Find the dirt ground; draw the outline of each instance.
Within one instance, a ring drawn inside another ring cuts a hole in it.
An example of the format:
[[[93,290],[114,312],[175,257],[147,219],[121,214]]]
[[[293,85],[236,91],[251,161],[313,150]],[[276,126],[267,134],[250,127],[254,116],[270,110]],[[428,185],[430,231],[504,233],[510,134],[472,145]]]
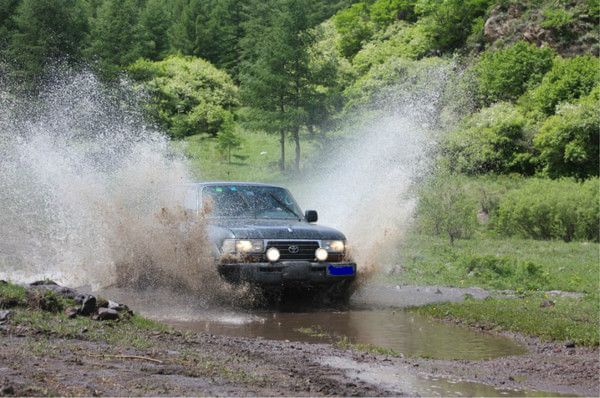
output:
[[[341,350],[329,345],[218,336],[208,334],[173,331],[150,331],[139,337],[146,340],[149,348],[142,350],[86,340],[85,331],[69,339],[53,337],[39,330],[29,330],[10,323],[0,326],[0,395],[13,395],[158,396],[219,395],[268,396],[284,395],[305,396],[328,395],[357,396],[418,395],[528,395],[534,390],[573,395],[600,396],[598,349],[566,348],[553,344],[546,344],[516,336],[529,350],[529,354],[484,361],[450,361],[392,357],[349,350]]]

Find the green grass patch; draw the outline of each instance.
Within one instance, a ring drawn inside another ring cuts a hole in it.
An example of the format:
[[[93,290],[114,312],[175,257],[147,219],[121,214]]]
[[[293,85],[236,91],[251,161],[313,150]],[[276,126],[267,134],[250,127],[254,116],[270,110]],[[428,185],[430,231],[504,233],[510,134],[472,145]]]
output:
[[[17,285],[9,283],[0,283],[0,308],[9,308],[11,307],[25,305],[26,297],[26,291],[24,287]]]
[[[542,301],[547,298],[543,293],[531,293],[522,298],[513,299],[507,298],[490,298],[483,300],[467,300],[461,303],[450,303],[434,304],[408,309],[411,311],[437,318],[445,318],[458,319],[468,325],[515,332],[538,337],[547,341],[565,341],[570,340],[579,345],[598,346],[599,342],[600,308],[598,294],[588,295],[584,298],[557,297],[552,299],[555,304],[551,306],[541,306]]]
[[[559,290],[591,293],[599,290],[598,276],[600,269],[600,245],[596,243],[580,242],[545,241],[511,238],[504,239],[487,237],[456,241],[454,245],[450,245],[447,239],[423,235],[411,235],[399,249],[397,258],[403,272],[383,277],[387,282],[442,285],[462,287],[475,286],[494,289],[529,290]]]
[[[224,155],[218,151],[216,139],[201,135],[192,136],[174,145],[181,147],[189,160],[195,176],[204,180],[222,180],[276,182],[285,182],[293,176],[294,144],[291,140],[286,140],[286,165],[287,171],[282,173],[279,169],[280,147],[278,136],[261,132],[244,131],[240,135],[243,144],[240,149],[232,152],[232,160],[230,164]],[[301,168],[316,151],[319,145],[316,140],[311,140],[306,136],[301,136]]]
[[[402,355],[397,352],[391,349],[371,344],[359,343],[352,342],[348,337],[344,336],[337,339],[334,345],[341,349],[353,349],[357,351],[367,352],[373,354],[384,355],[396,357],[400,357]]]

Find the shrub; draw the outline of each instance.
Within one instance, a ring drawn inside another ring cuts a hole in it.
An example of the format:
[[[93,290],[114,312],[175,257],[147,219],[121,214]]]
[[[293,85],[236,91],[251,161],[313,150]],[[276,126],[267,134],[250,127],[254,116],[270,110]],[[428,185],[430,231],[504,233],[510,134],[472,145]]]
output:
[[[404,20],[413,22],[416,18],[416,16],[414,8],[416,0],[376,0],[370,7],[370,16],[372,21],[379,27],[385,27],[397,20]]]
[[[529,88],[538,84],[546,72],[550,70],[554,53],[550,48],[540,48],[522,41],[500,50],[484,53],[480,59],[474,67],[478,82],[478,92],[481,102],[486,105],[497,102],[515,100]]]
[[[393,57],[415,59],[422,57],[431,52],[434,46],[430,37],[423,28],[423,24],[418,22],[414,24],[410,25],[403,21],[400,21],[389,26],[386,31],[374,37],[369,43],[365,44],[362,48],[355,56],[353,60],[353,64],[358,72],[364,74],[374,65],[385,63],[389,58]]]
[[[498,211],[497,227],[499,232],[506,235],[516,235],[528,238],[539,239],[561,239],[565,241],[578,240],[598,241],[600,212],[598,188],[599,181],[596,177],[581,184],[569,179],[557,180],[533,179],[525,183],[521,188],[508,192],[501,200]]]
[[[131,77],[139,82],[140,86],[150,94],[149,109],[156,121],[170,132],[173,137],[183,137],[204,132],[216,135],[225,119],[231,115],[230,108],[238,106],[238,90],[230,77],[224,72],[216,68],[208,62],[198,58],[183,56],[171,56],[161,61],[154,62],[143,59],[139,60],[128,68]]]
[[[586,55],[569,58],[555,57],[552,68],[543,78],[539,86],[524,95],[522,100],[523,104],[530,110],[543,112],[548,115],[554,114],[558,105],[563,102],[570,102],[583,96],[588,95],[594,86],[600,84],[600,71],[598,58]]]
[[[531,174],[533,170],[526,131],[527,127],[526,119],[517,107],[508,103],[499,103],[489,108],[485,108],[465,120],[460,128],[452,132],[447,136],[442,144],[442,152],[447,159],[450,166],[454,171],[470,174],[478,174],[490,172],[501,173],[519,172],[525,174]]]
[[[508,256],[482,255],[471,255],[458,258],[457,266],[464,271],[465,276],[471,277],[475,277],[489,285],[499,289],[510,287],[520,290],[541,290],[548,286],[549,278],[548,273],[543,271],[543,267],[530,261],[520,261]]]
[[[470,237],[474,230],[476,223],[476,204],[468,195],[463,185],[457,178],[445,173],[441,173],[425,183],[419,191],[419,197],[417,209],[417,215],[420,227],[426,232],[435,235],[445,235],[449,238],[451,245],[457,239]]]
[[[345,90],[346,101],[346,110],[353,110],[360,106],[372,106],[377,110],[381,110],[385,107],[396,107],[399,101],[405,100],[414,103],[424,98],[423,94],[431,93],[433,85],[443,83],[446,71],[449,66],[449,62],[440,58],[432,57],[417,61],[395,57],[389,57],[385,63],[373,66],[365,75],[361,77]]]
[[[360,49],[363,43],[369,39],[372,35],[374,30],[373,24],[370,20],[368,7],[364,2],[359,2],[346,9],[339,11],[333,18],[337,30],[340,35],[340,39],[338,43],[341,53],[345,56],[349,58],[353,57]]]
[[[599,129],[600,121],[597,110],[600,99],[600,86],[598,86],[587,96],[582,98],[574,104],[565,104],[559,107],[557,114],[548,118],[542,126],[533,141],[540,153],[539,158],[543,166],[543,170],[551,177],[570,176],[582,179],[591,176],[598,176],[600,165],[599,159],[600,133]]]

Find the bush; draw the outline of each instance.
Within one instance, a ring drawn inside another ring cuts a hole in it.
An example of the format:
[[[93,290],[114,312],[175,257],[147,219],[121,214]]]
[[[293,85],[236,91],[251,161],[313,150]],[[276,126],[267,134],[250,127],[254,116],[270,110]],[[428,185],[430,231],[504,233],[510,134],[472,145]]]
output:
[[[445,235],[449,238],[451,245],[457,239],[470,237],[476,226],[476,204],[468,195],[461,182],[456,178],[446,173],[440,173],[425,183],[419,191],[419,199],[417,209],[417,217],[422,231],[438,236]]]
[[[374,31],[374,27],[369,17],[369,10],[367,5],[363,2],[359,2],[346,9],[339,11],[333,18],[337,30],[340,35],[340,39],[338,43],[341,53],[346,57],[351,58],[359,51],[363,43],[371,37]]]
[[[521,188],[508,192],[501,200],[498,211],[497,227],[499,232],[506,235],[517,235],[523,237],[537,239],[561,239],[567,242],[574,240],[581,240],[598,241],[600,212],[598,188],[599,181],[596,177],[581,184],[569,179],[557,180],[533,179],[528,181]]]
[[[600,71],[598,58],[586,55],[569,58],[556,57],[551,70],[545,75],[539,86],[532,90],[523,97],[522,102],[529,110],[542,112],[548,115],[554,114],[558,105],[563,102],[570,102],[583,96],[588,95],[594,86],[600,84]]]
[[[357,70],[362,74],[366,73],[373,65],[382,64],[392,57],[415,59],[421,58],[431,52],[433,48],[433,42],[424,29],[422,24],[418,22],[414,24],[410,25],[403,21],[400,21],[389,26],[386,31],[377,35],[358,52],[353,59],[353,64]]]
[[[529,149],[530,145],[527,138],[527,123],[526,119],[517,107],[508,103],[499,103],[489,108],[485,108],[465,120],[460,128],[452,132],[447,136],[442,144],[442,153],[448,160],[449,166],[455,171],[470,174],[479,174],[491,172],[498,173],[507,173],[516,172],[524,174],[531,174],[534,170]]]
[[[517,99],[529,88],[539,84],[544,74],[550,70],[554,53],[550,48],[540,48],[522,41],[500,50],[484,53],[480,59],[474,67],[478,82],[478,92],[481,102],[486,105],[501,101],[509,101]]]
[[[370,7],[370,16],[372,21],[379,27],[385,27],[397,20],[402,20],[414,22],[416,16],[414,8],[416,0],[376,0]]]
[[[493,0],[417,0],[415,7],[415,11],[427,22],[426,29],[435,40],[437,49],[441,51],[447,51],[460,47],[471,33],[477,18],[482,17],[493,2]]]
[[[171,56],[161,61],[154,62],[143,59],[139,60],[128,68],[131,77],[139,82],[141,87],[150,94],[149,110],[159,124],[170,132],[173,137],[179,138],[205,132],[216,136],[226,118],[231,117],[231,108],[238,105],[238,90],[230,77],[224,72],[216,68],[208,62],[198,58],[183,56]]]
[[[377,110],[383,110],[386,106],[395,108],[399,105],[397,101],[409,101],[413,104],[423,99],[424,95],[432,92],[433,85],[443,83],[450,62],[437,57],[427,58],[417,61],[395,57],[389,57],[385,63],[373,66],[365,75],[361,77],[345,90],[346,101],[346,111],[353,110],[360,106],[371,106]]]
[[[540,153],[539,158],[543,166],[544,172],[551,177],[570,176],[582,179],[591,176],[598,176],[600,165],[599,159],[600,133],[599,129],[600,121],[597,110],[600,99],[600,86],[598,86],[587,96],[582,98],[574,104],[565,104],[559,107],[557,114],[548,118],[544,123],[533,141]]]

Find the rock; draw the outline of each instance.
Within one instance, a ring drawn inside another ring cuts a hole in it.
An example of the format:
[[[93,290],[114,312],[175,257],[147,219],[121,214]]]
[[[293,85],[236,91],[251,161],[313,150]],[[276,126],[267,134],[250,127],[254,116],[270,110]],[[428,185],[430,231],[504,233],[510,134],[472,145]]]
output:
[[[0,322],[4,322],[8,320],[8,318],[12,315],[12,311],[8,310],[1,310],[0,313]]]
[[[119,312],[126,312],[132,314],[132,313],[127,305],[122,304],[109,300],[108,303],[108,308],[111,309],[115,310]]]
[[[80,315],[89,315],[93,314],[96,310],[96,299],[94,296],[87,294],[80,294],[75,297],[76,302],[81,305],[79,312]]]
[[[4,285],[8,284],[8,282],[4,280],[0,280],[0,285]]]
[[[570,341],[566,341],[564,345],[566,349],[567,348],[573,348],[575,347],[575,343],[574,342],[569,340]]]
[[[546,300],[542,300],[542,302],[540,304],[540,308],[554,307],[555,303],[554,301],[545,299]]]
[[[30,286],[38,286],[49,285],[60,286],[54,281],[50,280],[46,279],[48,280],[41,280],[30,283]]]
[[[71,307],[67,307],[64,312],[67,317],[71,319],[77,317],[79,310],[78,308]]]
[[[436,294],[442,294],[442,292],[439,288],[433,293]]]
[[[116,310],[107,308],[99,308],[98,311],[96,318],[98,320],[115,320],[119,319],[119,314]]]
[[[0,395],[5,396],[11,396],[15,394],[15,391],[13,387],[9,385],[5,386],[3,386],[0,391]]]

